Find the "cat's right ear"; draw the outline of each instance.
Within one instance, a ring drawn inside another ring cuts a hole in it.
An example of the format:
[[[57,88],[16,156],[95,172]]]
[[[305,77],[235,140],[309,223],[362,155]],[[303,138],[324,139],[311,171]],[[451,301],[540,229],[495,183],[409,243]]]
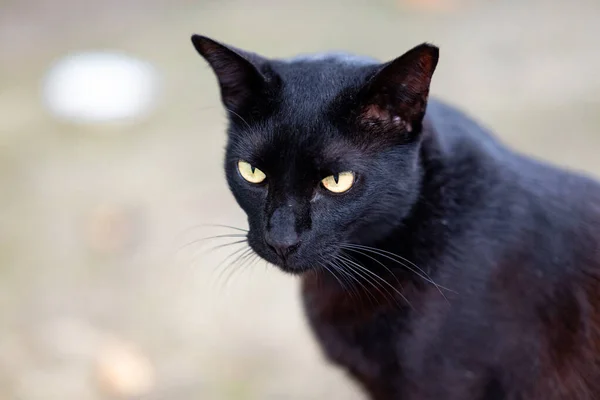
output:
[[[220,88],[222,102],[228,111],[241,114],[245,108],[251,104],[252,97],[258,94],[264,90],[266,83],[265,77],[260,72],[254,62],[258,61],[258,56],[252,55],[253,61],[251,61],[249,55],[245,54],[241,51],[225,45],[207,37],[199,35],[193,35],[191,38],[193,45],[198,52],[208,63],[216,75]]]
[[[386,130],[402,130],[411,132],[421,124],[428,98],[431,80],[437,65],[439,56],[439,48],[430,44],[425,43],[415,47],[396,59],[383,65],[381,69],[372,77],[363,89],[360,116],[361,122],[380,127]]]

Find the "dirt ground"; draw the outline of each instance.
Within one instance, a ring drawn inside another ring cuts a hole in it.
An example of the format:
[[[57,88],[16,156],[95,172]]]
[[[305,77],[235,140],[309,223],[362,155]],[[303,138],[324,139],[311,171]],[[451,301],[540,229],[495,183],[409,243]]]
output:
[[[433,84],[432,94],[458,105],[498,132],[504,141],[530,154],[600,176],[600,49],[600,3],[596,0],[514,0],[496,1],[456,0],[448,7],[422,9],[401,0],[313,0],[145,1],[3,0],[0,9],[0,400],[192,399],[363,399],[359,390],[339,371],[325,363],[305,324],[298,299],[297,281],[250,257],[237,267],[228,267],[233,257],[219,265],[239,244],[211,251],[210,246],[227,243],[227,237],[210,243],[199,239],[233,231],[202,224],[224,224],[245,228],[245,219],[227,190],[221,169],[225,123],[213,74],[189,44],[190,33],[201,33],[273,57],[323,50],[346,50],[390,60],[420,42],[429,41],[441,46],[441,58]],[[59,56],[87,49],[110,49],[123,51],[153,63],[161,74],[162,88],[157,109],[145,120],[128,124],[83,126],[57,120],[43,108],[40,93],[44,73]]]

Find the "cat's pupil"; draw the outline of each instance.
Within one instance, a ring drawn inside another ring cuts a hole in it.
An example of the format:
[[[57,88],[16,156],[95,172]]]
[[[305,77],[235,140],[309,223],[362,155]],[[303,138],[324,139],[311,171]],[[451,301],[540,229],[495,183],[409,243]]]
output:
[[[333,178],[336,184],[340,183],[339,182],[339,174],[335,173],[337,174],[333,174]]]
[[[253,175],[255,173],[255,169],[256,169],[252,164],[251,167],[251,171]]]

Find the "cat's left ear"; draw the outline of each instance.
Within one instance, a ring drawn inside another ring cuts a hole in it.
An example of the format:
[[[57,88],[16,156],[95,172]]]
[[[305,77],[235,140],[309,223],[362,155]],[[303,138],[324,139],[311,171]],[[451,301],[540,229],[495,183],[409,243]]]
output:
[[[199,35],[193,35],[191,39],[196,51],[209,63],[217,78],[220,88],[222,101],[227,110],[239,114],[246,114],[247,108],[256,104],[252,99],[259,96],[266,88],[266,79],[257,68],[257,64],[262,61],[259,56],[247,53],[229,46],[225,45],[207,37]]]
[[[361,121],[388,129],[400,129],[410,132],[421,124],[424,115],[429,93],[430,82],[438,62],[439,52],[438,47],[425,43],[411,49],[403,55],[385,64],[369,81],[364,88],[362,94],[360,117]]]

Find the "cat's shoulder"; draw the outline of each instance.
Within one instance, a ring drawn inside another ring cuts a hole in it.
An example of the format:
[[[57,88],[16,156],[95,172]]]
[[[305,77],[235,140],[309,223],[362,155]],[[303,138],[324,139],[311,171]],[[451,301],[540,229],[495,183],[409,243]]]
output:
[[[515,151],[490,132],[490,130],[462,111],[440,100],[432,99],[428,106],[424,128],[430,135],[436,151],[441,152],[447,162],[444,168],[452,174],[453,178],[464,183],[464,187],[481,188],[486,205],[498,209],[510,209],[522,212],[520,221],[546,226],[549,230],[539,235],[555,235],[561,232],[572,237],[584,234],[600,243],[600,182],[596,178],[572,168],[556,166],[540,158]]]

